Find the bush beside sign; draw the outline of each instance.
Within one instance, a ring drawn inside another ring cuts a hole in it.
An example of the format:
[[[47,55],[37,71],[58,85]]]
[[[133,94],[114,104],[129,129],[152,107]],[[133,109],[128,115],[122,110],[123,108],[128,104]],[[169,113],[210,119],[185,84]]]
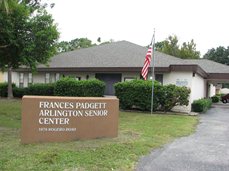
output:
[[[106,137],[116,137],[118,133],[118,124],[119,102],[118,98],[87,97],[61,97],[39,96],[24,96],[22,100],[22,123],[21,142],[26,144],[26,143],[49,142],[60,142],[73,140],[86,139],[90,139]]]

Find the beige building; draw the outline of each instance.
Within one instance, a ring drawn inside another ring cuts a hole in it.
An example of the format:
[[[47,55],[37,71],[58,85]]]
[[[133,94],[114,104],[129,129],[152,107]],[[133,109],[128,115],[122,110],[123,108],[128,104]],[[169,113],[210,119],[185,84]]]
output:
[[[48,67],[43,65],[38,66],[37,74],[32,74],[28,69],[24,68],[19,69],[13,72],[13,82],[20,87],[26,87],[30,84],[35,83],[49,83],[54,82],[62,77],[68,76],[72,76],[79,80],[83,80],[96,78],[105,82],[106,86],[105,95],[114,95],[113,83],[135,79],[140,79],[140,74],[145,58],[147,48],[125,41],[118,42],[77,50],[59,54],[53,57],[50,62]],[[192,60],[185,60],[168,55],[156,51],[154,55],[155,75],[155,79],[164,84],[174,84],[178,86],[185,86],[191,88],[190,105],[194,100],[215,95],[215,86],[220,83],[229,82],[229,66],[217,63],[206,59]],[[187,106],[189,107],[179,108],[176,110],[191,111],[191,105]],[[7,74],[4,75],[4,80],[7,80]],[[150,78],[150,71],[149,73],[149,80]]]
[[[3,82],[4,82],[3,75],[2,71],[1,73],[0,71],[0,83]]]

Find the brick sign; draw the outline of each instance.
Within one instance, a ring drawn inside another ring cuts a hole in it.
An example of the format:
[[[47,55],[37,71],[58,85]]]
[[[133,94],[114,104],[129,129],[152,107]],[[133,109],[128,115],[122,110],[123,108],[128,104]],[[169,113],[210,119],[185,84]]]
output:
[[[21,142],[26,144],[26,143],[49,142],[59,142],[83,139],[90,139],[106,137],[116,137],[118,133],[118,124],[119,102],[118,98],[102,98],[92,97],[88,98],[72,97],[60,97],[38,96],[24,96],[22,100],[22,119]]]

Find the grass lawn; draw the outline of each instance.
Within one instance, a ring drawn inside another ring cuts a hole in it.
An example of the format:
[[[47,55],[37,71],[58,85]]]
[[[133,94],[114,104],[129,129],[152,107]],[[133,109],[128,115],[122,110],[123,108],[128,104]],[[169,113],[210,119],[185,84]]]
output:
[[[17,100],[6,100],[0,99],[0,170],[7,171],[27,171],[25,170],[38,171],[50,170],[57,171],[82,171],[87,170],[91,171],[96,170],[133,170],[140,156],[148,154],[151,150],[171,141],[175,138],[188,135],[194,131],[198,121],[198,117],[175,115],[153,115],[141,113],[134,113],[120,112],[119,136],[117,138],[109,139],[101,139],[60,143],[48,143],[24,145],[20,144],[20,133],[21,121],[20,119],[21,113],[20,109],[21,105],[21,101]]]

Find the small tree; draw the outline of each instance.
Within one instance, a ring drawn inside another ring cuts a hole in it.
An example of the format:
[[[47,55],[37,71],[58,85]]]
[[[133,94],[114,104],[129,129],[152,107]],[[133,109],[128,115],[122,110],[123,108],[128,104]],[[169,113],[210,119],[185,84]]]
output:
[[[74,39],[68,42],[66,41],[62,41],[59,43],[58,44],[58,52],[61,52],[59,53],[64,52],[71,51],[82,48],[86,48],[91,47],[96,45],[97,44],[93,44],[92,41],[87,38],[78,38]]]
[[[34,1],[15,1],[11,0],[9,6],[11,10],[8,14],[3,8],[0,8],[0,68],[3,70],[8,69],[8,98],[13,98],[12,87],[12,69],[16,69],[23,65],[29,67],[34,71],[39,63],[46,64],[50,58],[50,57],[54,55],[56,51],[56,42],[58,38],[59,34],[52,18],[52,16],[47,13],[44,6],[35,3],[31,3]]]
[[[196,59],[200,58],[200,52],[196,50],[196,44],[195,44],[193,39],[189,42],[182,42],[184,43],[180,46],[178,42],[178,39],[176,35],[172,36],[169,36],[166,40],[159,42],[158,42],[155,44],[156,50],[166,54],[181,58],[186,59]]]
[[[204,56],[205,59],[213,60],[213,61],[228,65],[229,65],[229,47],[226,48],[222,46],[218,46],[220,47],[209,49],[208,51]]]

